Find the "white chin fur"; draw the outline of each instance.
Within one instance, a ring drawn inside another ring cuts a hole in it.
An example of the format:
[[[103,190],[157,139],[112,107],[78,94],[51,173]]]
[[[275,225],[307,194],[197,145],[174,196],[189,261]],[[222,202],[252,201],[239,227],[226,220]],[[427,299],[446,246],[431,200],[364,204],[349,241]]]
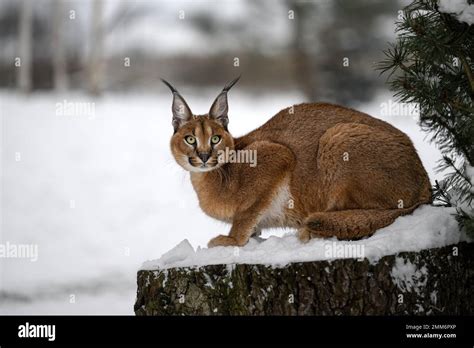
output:
[[[193,172],[207,172],[215,169],[219,166],[207,167],[196,167],[189,164],[185,164],[184,166],[183,164],[183,168],[188,171]]]
[[[219,167],[219,164],[216,165],[212,167],[196,167],[189,164],[187,156],[184,156],[181,161],[181,163],[177,162],[186,170],[192,172],[207,172],[215,169]]]

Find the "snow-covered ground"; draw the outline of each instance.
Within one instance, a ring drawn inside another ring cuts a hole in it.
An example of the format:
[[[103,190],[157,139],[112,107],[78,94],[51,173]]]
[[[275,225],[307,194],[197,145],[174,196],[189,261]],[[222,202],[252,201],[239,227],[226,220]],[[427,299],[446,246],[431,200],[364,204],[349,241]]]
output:
[[[186,239],[194,246],[204,248],[210,238],[228,231],[228,226],[208,218],[201,212],[187,174],[173,161],[167,143],[172,132],[170,110],[171,96],[164,86],[154,94],[120,95],[114,93],[95,100],[80,94],[64,95],[40,94],[24,97],[0,91],[0,104],[2,147],[1,180],[1,226],[0,243],[37,245],[38,249],[37,262],[27,258],[0,258],[0,314],[46,314],[51,313],[132,314],[135,295],[135,276],[143,261],[155,259]],[[255,99],[235,88],[230,94],[230,131],[235,135],[241,135],[263,123],[282,108],[303,101],[298,94],[262,95]],[[355,107],[372,115],[387,120],[407,133],[413,140],[432,179],[441,176],[432,171],[440,155],[434,145],[428,143],[416,124],[416,117],[399,115],[400,110],[387,111],[388,95],[382,95],[369,104]],[[387,240],[393,244],[393,234],[409,237],[408,227],[416,234],[419,224],[439,224],[441,235],[432,235],[434,246],[444,240],[448,242],[457,238],[446,212],[425,208],[417,213],[418,220],[401,219],[394,225],[374,235],[381,247]],[[180,88],[195,114],[206,112],[219,89],[195,94],[185,88]],[[286,236],[282,240],[296,248],[305,248],[312,253],[322,241],[313,241],[307,246],[298,246],[294,237]],[[272,238],[258,245],[253,242],[241,251],[242,256],[249,250],[271,246],[278,239]],[[262,237],[281,236],[288,231],[267,231]],[[367,247],[366,252],[380,253]]]
[[[400,217],[391,225],[378,230],[372,237],[356,241],[339,241],[335,238],[327,239],[313,239],[304,244],[300,242],[294,233],[288,233],[281,237],[272,236],[262,241],[252,238],[247,245],[241,248],[235,247],[217,247],[210,249],[194,249],[186,239],[159,259],[146,262],[140,268],[150,270],[198,266],[217,264],[263,264],[281,267],[293,262],[299,262],[345,258],[367,258],[370,262],[375,262],[385,255],[391,255],[405,251],[414,251],[445,246],[467,240],[466,234],[460,232],[453,215],[455,209],[425,205],[416,210],[412,215]]]

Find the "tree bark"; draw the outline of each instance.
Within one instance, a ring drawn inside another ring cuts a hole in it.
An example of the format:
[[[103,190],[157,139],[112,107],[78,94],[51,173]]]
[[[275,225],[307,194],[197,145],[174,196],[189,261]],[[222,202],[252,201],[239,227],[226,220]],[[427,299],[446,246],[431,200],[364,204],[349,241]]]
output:
[[[88,67],[88,87],[90,94],[97,95],[101,94],[103,86],[103,72],[104,68],[103,49],[104,42],[103,4],[103,0],[93,0],[92,5],[92,18],[91,23],[92,27],[91,34],[91,43]]]
[[[20,64],[18,67],[18,71],[17,82],[19,90],[24,93],[29,93],[32,88],[32,40],[33,32],[32,34],[33,20],[33,6],[34,2],[29,0],[23,0],[21,4],[19,23],[19,37],[18,39]]]
[[[55,0],[53,3],[53,45],[53,60],[54,82],[54,86],[57,91],[65,91],[68,87],[67,63],[65,42],[64,38],[65,16],[63,0]]]
[[[135,309],[136,315],[470,315],[474,314],[474,263],[473,259],[474,243],[461,243],[456,245],[416,252],[408,252],[387,256],[372,265],[368,260],[344,259],[289,264],[282,268],[274,268],[270,266],[238,264],[234,265],[221,265],[138,272],[138,288]],[[416,281],[397,276],[397,265],[407,263],[415,266]]]
[[[307,2],[298,2],[292,1],[287,4],[290,10],[294,11],[295,18],[289,23],[294,22],[292,39],[291,43],[291,47],[293,55],[294,71],[295,78],[298,84],[308,101],[314,101],[318,100],[317,83],[313,74],[314,69],[313,62],[318,57],[311,57],[307,50],[308,43],[305,40],[305,25],[308,19],[311,20],[311,10],[314,4]]]

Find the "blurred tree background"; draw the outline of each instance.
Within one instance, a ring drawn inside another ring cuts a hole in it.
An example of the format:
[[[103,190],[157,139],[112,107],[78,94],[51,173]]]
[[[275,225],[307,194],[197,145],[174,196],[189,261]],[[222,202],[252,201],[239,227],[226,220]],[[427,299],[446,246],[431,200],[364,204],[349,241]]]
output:
[[[84,90],[96,95],[105,91],[148,90],[158,86],[160,75],[176,83],[202,87],[218,85],[238,74],[245,76],[241,82],[256,93],[263,89],[267,92],[275,89],[298,91],[309,101],[330,101],[345,104],[370,100],[378,89],[384,88],[384,79],[374,71],[374,62],[379,61],[386,43],[394,38],[394,23],[403,5],[403,1],[365,0],[318,0],[308,1],[286,0],[251,0],[153,1],[3,0],[0,5],[0,87],[21,90],[26,93],[37,90]]]

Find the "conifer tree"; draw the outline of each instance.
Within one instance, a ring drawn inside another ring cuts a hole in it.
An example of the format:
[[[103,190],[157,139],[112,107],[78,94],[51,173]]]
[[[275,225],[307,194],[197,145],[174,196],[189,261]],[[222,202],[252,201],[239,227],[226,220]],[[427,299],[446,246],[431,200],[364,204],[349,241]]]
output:
[[[447,173],[443,180],[435,183],[433,190],[435,203],[456,207],[458,222],[470,235],[474,236],[474,102],[474,24],[470,23],[472,16],[463,15],[456,9],[446,11],[446,7],[460,1],[448,3],[444,0],[415,0],[403,10],[403,14],[397,24],[397,40],[385,51],[386,59],[379,63],[379,69],[388,76],[388,82],[397,99],[402,102],[419,104],[420,116],[419,123],[423,130],[429,133],[431,140],[437,143],[442,153],[443,157],[438,169]],[[466,0],[466,8],[474,2]]]

